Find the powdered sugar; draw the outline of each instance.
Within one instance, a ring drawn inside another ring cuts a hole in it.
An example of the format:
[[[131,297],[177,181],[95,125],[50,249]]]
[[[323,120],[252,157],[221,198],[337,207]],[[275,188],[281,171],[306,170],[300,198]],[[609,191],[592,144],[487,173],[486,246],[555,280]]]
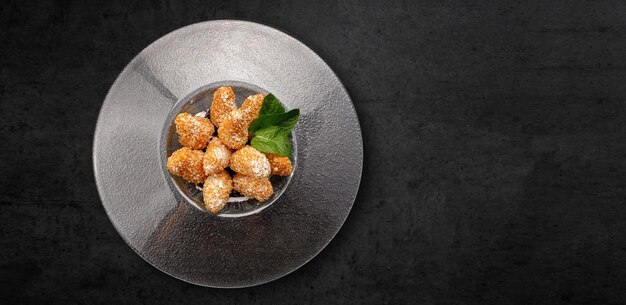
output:
[[[265,160],[261,159],[252,159],[250,163],[251,167],[251,171],[255,174],[259,176],[266,176],[267,173],[271,170],[270,167],[269,163]]]
[[[248,200],[251,198],[244,196],[240,196],[242,197],[231,197],[226,201],[230,203],[233,202],[243,202]]]

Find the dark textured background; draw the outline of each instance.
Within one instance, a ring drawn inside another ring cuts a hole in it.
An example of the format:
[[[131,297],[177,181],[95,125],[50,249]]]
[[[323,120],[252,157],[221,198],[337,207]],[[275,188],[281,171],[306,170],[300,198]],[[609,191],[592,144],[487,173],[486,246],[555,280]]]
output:
[[[0,303],[108,304],[112,302],[155,304],[245,304],[338,303],[501,304],[560,303],[625,304],[626,298],[626,2],[545,1],[533,3],[481,1],[470,4],[446,1],[363,2],[353,1],[321,5],[306,1],[295,3],[175,1],[140,2],[124,0],[93,6],[80,1],[26,3],[2,0],[0,8]],[[162,35],[190,23],[221,18],[235,18],[261,22],[289,32],[316,51],[339,75],[353,98],[362,125],[365,149],[365,165],[360,193],[345,226],[322,253],[303,268],[275,282],[247,289],[221,290],[193,286],[163,274],[139,258],[116,233],[100,204],[93,177],[91,158],[92,136],[101,102],[117,75],[138,52]]]

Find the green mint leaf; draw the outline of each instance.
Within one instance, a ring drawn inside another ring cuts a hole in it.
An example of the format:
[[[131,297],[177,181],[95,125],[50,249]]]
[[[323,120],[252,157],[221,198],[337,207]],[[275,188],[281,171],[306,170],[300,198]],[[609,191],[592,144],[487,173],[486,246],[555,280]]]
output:
[[[298,121],[300,112],[297,108],[285,113],[265,115],[260,115],[259,117],[252,121],[248,128],[248,134],[256,134],[257,130],[266,128],[272,126],[277,126],[281,128],[285,133],[289,133],[291,131]]]
[[[254,138],[251,139],[250,145],[259,151],[265,153],[271,153],[283,156],[289,157],[291,154],[291,143],[287,135],[288,135],[281,127],[275,126],[270,126],[256,131]]]
[[[285,112],[285,108],[283,107],[281,103],[274,95],[270,93],[270,94],[266,95],[263,101],[260,111],[260,115],[280,114]]]
[[[300,111],[299,109],[293,109],[288,112],[287,112],[281,117],[282,121],[280,122],[275,124],[275,126],[279,126],[284,132],[288,134],[295,126],[297,123],[299,119]]]

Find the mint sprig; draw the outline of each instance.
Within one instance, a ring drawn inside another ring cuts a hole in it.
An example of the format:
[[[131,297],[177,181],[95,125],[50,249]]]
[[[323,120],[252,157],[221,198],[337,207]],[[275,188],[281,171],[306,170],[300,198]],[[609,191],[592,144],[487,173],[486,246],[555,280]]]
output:
[[[271,126],[259,130],[256,132],[250,143],[256,149],[261,152],[267,153],[271,153],[283,156],[290,156],[292,147],[287,134],[281,128],[277,126]]]
[[[271,153],[283,156],[290,157],[292,148],[288,136],[297,123],[299,118],[300,113],[299,109],[294,109],[286,112],[279,100],[272,94],[268,94],[264,99],[260,110],[259,117],[252,121],[248,129],[248,133],[253,136],[250,145],[262,152],[267,153]]]
[[[265,96],[260,112],[261,115],[278,114],[283,113],[286,111],[279,100],[272,94],[271,93],[266,96]]]
[[[248,129],[248,134],[254,134],[257,130],[265,128],[272,126],[277,126],[282,128],[285,132],[289,133],[297,123],[299,116],[299,109],[294,109],[287,112],[274,114],[260,115],[257,119],[253,120]]]

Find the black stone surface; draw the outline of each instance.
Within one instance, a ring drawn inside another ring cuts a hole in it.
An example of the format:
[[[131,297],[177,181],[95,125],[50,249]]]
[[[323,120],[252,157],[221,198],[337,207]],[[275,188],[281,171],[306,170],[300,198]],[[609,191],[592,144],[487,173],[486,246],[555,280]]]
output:
[[[319,4],[311,2],[110,1],[97,5],[81,1],[36,2],[4,1],[0,4],[0,249],[0,304],[128,304],[285,304],[302,303],[331,304],[626,304],[626,38],[626,2],[616,1],[471,2],[437,1],[401,2],[353,1]],[[352,96],[361,121],[365,146],[365,165],[361,189],[352,212],[341,232],[319,256],[297,271],[275,282],[247,289],[222,290],[197,287],[169,277],[144,262],[118,236],[102,209],[94,183],[91,159],[92,136],[101,102],[119,72],[139,51],[164,34],[190,23],[221,18],[247,19],[270,25],[294,35],[321,55],[338,74]]]

